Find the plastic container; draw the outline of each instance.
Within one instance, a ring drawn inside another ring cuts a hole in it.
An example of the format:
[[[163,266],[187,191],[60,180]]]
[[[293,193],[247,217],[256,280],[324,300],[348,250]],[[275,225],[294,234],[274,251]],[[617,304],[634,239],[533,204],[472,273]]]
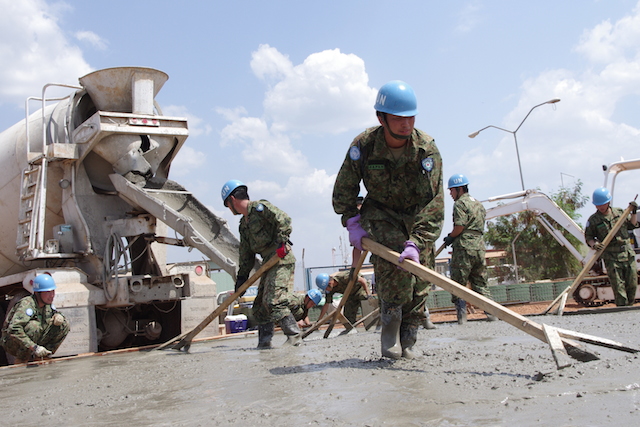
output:
[[[225,322],[225,328],[226,334],[231,334],[245,331],[247,328],[247,324],[248,320],[246,315],[242,314],[237,315],[226,316],[224,320]]]

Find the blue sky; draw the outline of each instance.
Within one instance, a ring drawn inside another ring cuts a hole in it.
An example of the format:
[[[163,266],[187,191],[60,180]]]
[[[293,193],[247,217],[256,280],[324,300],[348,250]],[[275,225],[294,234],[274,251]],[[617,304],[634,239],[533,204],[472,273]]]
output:
[[[489,128],[472,140],[467,135],[490,124],[514,131],[533,106],[557,97],[562,102],[535,108],[517,134],[525,186],[550,194],[580,178],[587,196],[605,181],[601,165],[640,157],[640,7],[637,0],[495,1],[294,1],[84,1],[0,0],[0,130],[23,119],[25,97],[39,95],[45,82],[77,84],[78,78],[93,70],[121,66],[145,66],[165,71],[170,77],[156,98],[166,115],[188,117],[191,135],[172,168],[172,178],[188,188],[211,210],[227,219],[235,234],[239,220],[223,209],[220,197],[220,186],[231,177],[248,183],[252,199],[266,198],[290,214],[295,228],[291,239],[298,262],[296,287],[301,287],[302,267],[342,264],[346,235],[330,203],[333,182],[352,139],[367,126],[377,124],[372,106],[378,88],[391,79],[408,81],[418,95],[416,126],[434,137],[444,159],[444,177],[463,172],[471,182],[470,193],[480,200],[521,189],[513,135]],[[638,172],[626,172],[617,181],[614,204],[624,207],[638,191]],[[447,195],[444,235],[451,230],[451,201]],[[172,252],[172,257],[193,259],[195,254]],[[590,204],[582,213],[581,224],[594,209]]]

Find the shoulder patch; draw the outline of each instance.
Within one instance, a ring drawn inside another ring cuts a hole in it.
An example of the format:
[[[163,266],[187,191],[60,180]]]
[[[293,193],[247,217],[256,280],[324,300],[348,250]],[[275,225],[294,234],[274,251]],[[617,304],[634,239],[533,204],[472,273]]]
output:
[[[31,308],[27,308],[27,311],[26,309],[25,313],[27,316],[32,316],[34,313],[32,309]]]
[[[361,153],[359,147],[354,145],[355,146],[351,146],[349,150],[349,157],[352,159],[350,160],[356,161],[360,159],[361,155]]]
[[[428,158],[424,158],[421,163],[423,170],[429,172],[433,169],[434,165],[434,161],[433,158],[429,157]]]
[[[264,211],[264,207],[265,208],[263,204],[261,203],[260,203],[256,206],[255,210],[259,212],[260,212]]]

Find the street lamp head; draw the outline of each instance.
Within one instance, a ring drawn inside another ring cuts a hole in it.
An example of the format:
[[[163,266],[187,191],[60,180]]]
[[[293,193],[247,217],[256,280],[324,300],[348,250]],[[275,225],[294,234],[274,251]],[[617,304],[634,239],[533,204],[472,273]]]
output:
[[[468,135],[469,138],[475,138],[480,132],[481,131],[477,131],[475,132],[474,132]]]
[[[554,104],[561,101],[559,100],[561,99],[556,98],[551,100],[546,102],[548,104]]]

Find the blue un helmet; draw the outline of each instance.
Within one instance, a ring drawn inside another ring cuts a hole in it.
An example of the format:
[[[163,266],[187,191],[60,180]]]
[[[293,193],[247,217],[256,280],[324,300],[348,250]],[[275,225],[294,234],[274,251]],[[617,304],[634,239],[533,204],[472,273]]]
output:
[[[417,99],[414,90],[405,82],[399,80],[395,80],[387,83],[381,87],[378,93],[374,107],[376,111],[403,117],[412,117],[418,114],[417,105]]]
[[[469,182],[465,175],[459,174],[455,174],[450,177],[448,181],[448,189],[465,186],[469,185]]]
[[[328,274],[324,273],[317,275],[315,280],[316,284],[316,285],[320,290],[325,291],[328,285],[330,279]]]
[[[55,280],[48,274],[40,274],[35,277],[32,287],[34,292],[42,292],[51,291],[56,289]]]
[[[227,199],[237,188],[241,187],[248,188],[245,184],[238,180],[228,180],[223,186],[221,191],[221,195],[223,202],[224,206],[227,206]]]
[[[322,298],[322,293],[317,289],[312,289],[307,292],[307,296],[313,301],[315,305],[318,305]]]
[[[599,206],[608,203],[612,200],[612,197],[608,189],[604,187],[600,187],[594,191],[592,198],[592,201],[595,206]]]

